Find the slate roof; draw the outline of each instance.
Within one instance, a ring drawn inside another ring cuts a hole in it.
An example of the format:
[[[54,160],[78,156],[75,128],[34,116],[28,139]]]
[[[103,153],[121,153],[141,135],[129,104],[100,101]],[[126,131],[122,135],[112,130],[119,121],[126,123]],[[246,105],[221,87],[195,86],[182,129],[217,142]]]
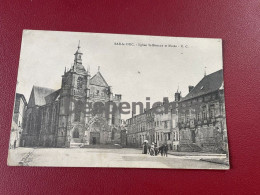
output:
[[[60,94],[60,90],[61,89],[57,90],[50,94],[45,97],[45,101],[47,105],[48,104],[52,102],[57,100],[59,98]]]
[[[90,80],[90,85],[95,85],[99,86],[108,87],[108,84],[107,83],[100,72],[98,71]]]
[[[16,94],[16,99],[21,98],[22,98],[25,104],[26,106],[27,104],[27,102],[23,94],[17,93]]]
[[[223,69],[220,70],[206,76],[190,91],[185,97],[181,99],[183,101],[196,97],[210,93],[218,90],[221,88],[223,88]]]
[[[84,66],[82,64],[81,64],[74,65],[75,69],[74,69],[77,73],[82,74],[87,74],[87,73]]]
[[[56,91],[56,90],[48,88],[41,87],[37,86],[33,86],[28,105],[30,106],[34,106],[36,105],[41,106],[46,104],[46,102],[45,97]]]

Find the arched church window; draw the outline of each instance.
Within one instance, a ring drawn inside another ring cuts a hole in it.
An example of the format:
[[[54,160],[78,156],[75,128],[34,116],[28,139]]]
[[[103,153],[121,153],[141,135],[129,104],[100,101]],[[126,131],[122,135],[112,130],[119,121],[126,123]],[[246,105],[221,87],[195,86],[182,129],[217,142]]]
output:
[[[77,101],[75,104],[75,116],[74,121],[76,121],[80,122],[81,112],[82,106],[82,102],[81,101]]]
[[[83,83],[83,78],[82,77],[78,77],[77,82],[77,89],[82,89]]]
[[[115,138],[115,130],[113,128],[111,135],[111,140],[114,140]]]

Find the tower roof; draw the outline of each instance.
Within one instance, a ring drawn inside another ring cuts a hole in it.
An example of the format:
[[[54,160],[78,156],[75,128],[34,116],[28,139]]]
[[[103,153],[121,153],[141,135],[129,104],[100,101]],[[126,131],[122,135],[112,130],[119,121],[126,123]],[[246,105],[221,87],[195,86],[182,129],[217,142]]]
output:
[[[80,40],[78,45],[77,49],[78,48],[75,54],[74,55],[78,54],[82,54],[82,53],[80,49]]]

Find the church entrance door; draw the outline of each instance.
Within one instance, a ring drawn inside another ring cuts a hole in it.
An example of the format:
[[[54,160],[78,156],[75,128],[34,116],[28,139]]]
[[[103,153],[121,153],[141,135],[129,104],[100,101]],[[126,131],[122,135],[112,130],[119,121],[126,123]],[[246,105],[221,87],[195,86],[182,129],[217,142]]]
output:
[[[100,144],[100,133],[98,132],[90,132],[90,144],[95,145]]]

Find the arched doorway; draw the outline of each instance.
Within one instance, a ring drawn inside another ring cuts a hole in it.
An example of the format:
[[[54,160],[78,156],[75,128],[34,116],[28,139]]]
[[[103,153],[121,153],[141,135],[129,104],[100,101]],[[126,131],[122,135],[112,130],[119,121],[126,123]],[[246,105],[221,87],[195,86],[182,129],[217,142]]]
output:
[[[73,138],[79,138],[79,132],[77,128],[73,131]]]
[[[101,125],[99,121],[97,121],[93,123],[90,134],[90,144],[95,145],[100,144],[100,133]]]

